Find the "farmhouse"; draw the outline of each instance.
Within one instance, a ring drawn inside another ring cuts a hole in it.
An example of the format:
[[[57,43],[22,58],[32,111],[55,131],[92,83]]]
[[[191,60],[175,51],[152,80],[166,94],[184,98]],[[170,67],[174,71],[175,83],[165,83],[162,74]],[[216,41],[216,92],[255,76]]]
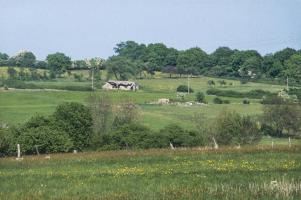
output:
[[[137,85],[135,82],[127,81],[118,81],[110,80],[106,82],[102,87],[103,89],[110,90],[130,90],[135,91],[139,89],[138,83]]]

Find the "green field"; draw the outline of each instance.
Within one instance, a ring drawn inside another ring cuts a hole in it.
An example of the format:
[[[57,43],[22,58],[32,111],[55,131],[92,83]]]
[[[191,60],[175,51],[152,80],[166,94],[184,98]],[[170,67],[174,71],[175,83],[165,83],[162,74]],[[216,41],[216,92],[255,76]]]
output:
[[[140,119],[142,123],[152,128],[157,129],[161,128],[171,123],[177,123],[188,129],[192,126],[191,116],[197,113],[203,113],[207,119],[213,119],[221,111],[225,109],[235,110],[241,113],[251,115],[259,115],[262,111],[262,105],[255,99],[251,99],[251,105],[246,105],[242,104],[242,98],[235,98],[223,97],[223,99],[228,99],[232,103],[221,105],[213,104],[212,100],[215,96],[206,95],[206,100],[210,103],[205,106],[182,106],[170,105],[162,106],[148,104],[151,102],[155,102],[160,98],[168,98],[177,101],[179,100],[176,95],[176,89],[179,84],[187,84],[187,78],[164,78],[162,74],[155,76],[158,78],[137,80],[142,89],[137,92],[115,91],[106,92],[101,90],[94,91],[99,95],[106,94],[112,97],[115,102],[125,98],[131,99],[139,105],[140,115]],[[63,102],[72,101],[86,103],[92,92],[66,91],[54,91],[32,90],[18,90],[12,89],[7,91],[0,89],[0,122],[4,123],[13,124],[23,123],[36,113],[43,114],[51,114],[57,105]],[[225,90],[229,89],[237,91],[248,91],[256,89],[262,89],[274,92],[279,91],[285,86],[254,83],[240,84],[240,81],[226,80],[229,85],[222,87],[217,84],[215,88]],[[195,97],[195,93],[199,91],[205,92],[208,88],[207,81],[213,78],[204,77],[190,78],[190,85],[196,92],[185,96],[185,101],[193,101]],[[89,86],[90,81],[77,82],[71,79],[60,79],[56,81],[41,81],[29,82],[36,84],[45,86],[52,85],[66,85]],[[214,79],[216,82],[222,79]]]
[[[79,153],[75,154],[61,154],[51,155],[51,159],[46,159],[42,156],[27,156],[21,161],[17,161],[13,158],[6,158],[0,159],[0,199],[172,199],[295,199],[301,199],[301,156],[299,147],[284,148],[280,147],[272,149],[268,147],[244,147],[240,150],[227,148],[216,150],[194,149],[126,151]]]

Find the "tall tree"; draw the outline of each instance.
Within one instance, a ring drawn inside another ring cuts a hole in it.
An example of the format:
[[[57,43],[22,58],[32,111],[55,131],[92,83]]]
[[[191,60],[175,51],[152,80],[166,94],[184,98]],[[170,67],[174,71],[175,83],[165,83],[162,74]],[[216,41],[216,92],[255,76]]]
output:
[[[284,49],[279,51],[274,54],[274,59],[280,61],[283,65],[285,61],[289,59],[292,55],[296,53],[296,50],[291,48],[286,48]]]
[[[146,57],[146,45],[142,44],[139,44],[133,41],[128,41],[124,42],[118,43],[114,49],[115,53],[116,53],[120,56],[126,57],[133,60],[141,60],[145,61]]]
[[[166,64],[166,58],[169,52],[168,48],[163,44],[161,43],[156,43],[154,44],[149,44],[147,47],[147,59],[148,65],[156,70],[161,70]]]
[[[187,50],[183,51],[180,52],[177,61],[177,68],[180,74],[186,73],[186,70],[194,68],[197,71],[203,71],[207,66],[208,68],[208,63],[209,59],[207,54],[204,51],[197,47],[193,48],[191,48]]]
[[[291,56],[285,63],[286,68],[285,73],[290,77],[294,78],[295,80],[296,81],[300,83],[301,81],[301,54],[295,54]]]
[[[105,64],[106,68],[108,71],[108,76],[114,75],[117,80],[128,80],[129,77],[136,74],[137,68],[136,63],[125,57],[119,56],[112,56],[107,60]]]
[[[218,48],[210,55],[213,61],[214,65],[228,65],[230,64],[232,60],[231,57],[234,53],[235,52],[228,47],[220,47]]]
[[[67,56],[63,53],[57,52],[58,53],[50,54],[46,57],[46,58],[48,65],[49,69],[56,74],[59,75],[61,74],[71,67],[72,61],[71,63],[71,58]]]
[[[17,66],[24,67],[33,67],[36,61],[36,57],[35,56],[32,52],[26,51],[22,51],[18,53],[16,53],[18,54],[13,57],[14,58]]]

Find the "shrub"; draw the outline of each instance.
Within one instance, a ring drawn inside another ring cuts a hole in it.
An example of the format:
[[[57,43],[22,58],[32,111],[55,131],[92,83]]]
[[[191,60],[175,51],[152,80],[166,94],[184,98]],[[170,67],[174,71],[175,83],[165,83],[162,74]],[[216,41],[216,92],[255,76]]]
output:
[[[286,104],[289,102],[287,102],[282,98],[278,96],[274,95],[270,95],[266,97],[261,100],[262,105],[263,104],[276,105]]]
[[[205,103],[205,96],[203,92],[199,92],[197,93],[196,94],[196,101],[198,102]]]
[[[213,103],[218,104],[223,104],[223,100],[217,97],[216,96],[213,100]]]
[[[222,90],[211,88],[212,89],[208,89],[207,92],[208,95],[212,95],[228,97],[241,98],[253,98],[258,99],[263,98],[263,97],[272,95],[272,93],[268,91],[260,90],[252,90],[248,92],[244,92],[246,93],[230,90]]]
[[[175,147],[189,147],[201,145],[203,144],[203,138],[195,132],[193,131],[187,131],[185,130],[181,127],[175,124],[170,124],[159,131],[159,133],[167,138],[168,144],[166,145],[169,145],[169,141]]]
[[[72,140],[74,144],[74,147],[78,149],[82,149],[86,147],[90,144],[90,140],[92,136],[92,126],[93,124],[90,109],[85,106],[79,103],[72,102],[70,103],[64,103],[58,106],[55,111],[53,115],[53,117],[55,121],[55,126],[64,131],[69,135]]]
[[[249,99],[245,98],[244,100],[243,98],[243,104],[250,104],[250,103]]]
[[[289,95],[296,95],[299,101],[301,101],[301,89],[297,88],[290,88],[288,92]]]
[[[16,145],[20,144],[22,152],[28,154],[36,154],[36,146],[40,153],[46,153],[67,152],[72,148],[73,144],[69,136],[63,131],[58,129],[55,125],[51,118],[36,115],[28,121],[24,124],[17,127],[13,127],[7,130],[4,139],[2,136],[1,141],[2,141],[0,146],[6,149],[2,149],[1,152],[3,151],[6,155],[15,155],[17,150]]]
[[[215,85],[215,84],[214,80],[208,80],[207,84],[210,86]]]
[[[177,92],[183,92],[188,93],[188,86],[186,85],[181,85],[177,87]],[[189,92],[192,93],[195,91],[193,89],[189,87]]]
[[[247,79],[240,79],[240,83],[242,84],[246,84],[250,81]]]
[[[4,84],[9,87],[13,88],[22,89],[53,89],[62,90],[79,91],[90,91],[92,90],[91,87],[87,86],[83,86],[67,85],[66,86],[62,85],[47,85],[45,86],[37,85],[33,83],[27,83],[23,81],[17,80],[8,79],[8,80],[3,81],[2,85],[3,84]]]
[[[261,138],[261,133],[258,126],[257,127],[257,123],[248,116],[242,116],[235,112],[225,111],[226,112],[222,112],[216,120],[216,122],[214,125],[214,134],[219,145],[220,144],[225,145],[252,144],[258,142]]]
[[[32,154],[36,153],[35,147],[37,147],[39,152],[42,153],[48,153],[67,152],[72,148],[73,144],[71,140],[67,134],[61,131],[49,126],[41,126],[36,128],[22,129],[20,130],[20,134],[16,141],[16,142],[20,144],[21,148],[22,146],[21,151],[28,154]],[[16,144],[14,144],[15,148]]]
[[[225,104],[230,104],[230,101],[226,99],[225,101],[224,99],[222,103]]]
[[[265,124],[271,128],[269,129],[273,131],[273,133],[269,132],[273,135],[285,136],[294,135],[300,134],[301,124],[301,107],[298,105],[269,105],[264,107],[263,120],[264,124]]]
[[[131,123],[133,124],[126,124],[122,126],[119,126],[116,130],[109,134],[106,134],[102,135],[100,145],[102,150],[103,149],[109,150],[124,149],[137,149],[148,148],[161,147],[166,146],[165,142],[161,143],[165,139],[160,139],[160,137],[155,136],[153,132],[148,128],[142,125],[135,123],[136,124]]]
[[[9,138],[9,133],[7,129],[0,128],[0,157],[4,156],[8,153],[9,145],[9,141],[8,136]]]

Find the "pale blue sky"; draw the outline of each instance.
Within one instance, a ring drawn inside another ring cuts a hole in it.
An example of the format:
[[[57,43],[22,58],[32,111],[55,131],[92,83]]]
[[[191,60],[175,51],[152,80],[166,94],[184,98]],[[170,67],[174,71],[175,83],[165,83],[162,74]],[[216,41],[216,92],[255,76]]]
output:
[[[276,51],[286,47],[301,49],[301,0],[46,0],[0,0],[0,51],[13,55],[20,50],[29,50],[34,52],[39,59],[45,59],[47,54],[59,51],[65,53],[75,59],[87,58],[96,56],[105,58],[113,54],[113,47],[120,41],[132,40],[142,43],[152,43],[161,42],[170,47],[174,47],[181,50],[197,46],[210,53],[220,46],[226,46],[239,49],[254,49],[263,54]]]

